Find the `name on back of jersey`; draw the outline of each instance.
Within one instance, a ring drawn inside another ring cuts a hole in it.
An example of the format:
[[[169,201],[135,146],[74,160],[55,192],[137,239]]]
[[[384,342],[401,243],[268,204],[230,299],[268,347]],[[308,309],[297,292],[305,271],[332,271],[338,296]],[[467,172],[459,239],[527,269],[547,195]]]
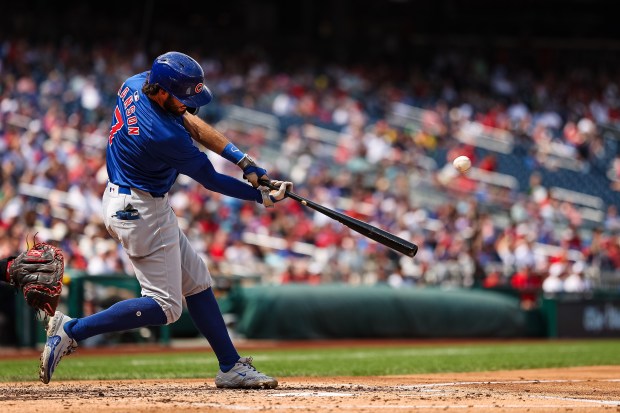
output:
[[[127,121],[127,133],[130,135],[139,135],[140,132],[138,124],[138,119],[135,113],[135,104],[140,98],[138,90],[131,94],[129,94],[129,88],[123,84],[117,93],[121,100]],[[112,143],[115,135],[125,124],[118,104],[114,112],[114,124],[112,125],[109,137],[109,145],[113,144]]]

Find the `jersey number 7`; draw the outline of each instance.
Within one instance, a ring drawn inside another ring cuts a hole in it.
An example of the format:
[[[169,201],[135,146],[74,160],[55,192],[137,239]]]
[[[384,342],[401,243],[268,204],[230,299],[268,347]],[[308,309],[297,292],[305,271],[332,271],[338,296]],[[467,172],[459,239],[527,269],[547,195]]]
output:
[[[124,125],[123,119],[120,110],[118,106],[116,106],[114,113],[115,123],[112,125],[109,136],[109,145],[112,145],[112,143],[114,136]]]

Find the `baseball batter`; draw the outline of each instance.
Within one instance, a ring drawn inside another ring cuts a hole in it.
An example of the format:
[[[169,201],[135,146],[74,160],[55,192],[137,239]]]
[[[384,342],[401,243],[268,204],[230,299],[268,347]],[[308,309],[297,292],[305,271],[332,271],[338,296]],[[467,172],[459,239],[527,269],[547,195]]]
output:
[[[195,60],[183,53],[169,52],[156,58],[150,71],[131,76],[119,89],[107,144],[107,167],[109,182],[103,196],[103,216],[105,225],[111,236],[120,242],[130,258],[142,290],[142,297],[123,301],[91,316],[74,320],[58,311],[49,321],[47,332],[48,338],[41,358],[40,379],[48,384],[60,359],[75,350],[79,341],[100,334],[174,322],[181,316],[183,297],[195,325],[208,341],[216,354],[220,368],[215,379],[216,386],[228,388],[275,388],[278,381],[253,368],[251,357],[240,357],[231,341],[211,287],[212,281],[207,267],[178,226],[177,218],[169,204],[168,193],[180,173],[190,176],[206,188],[236,198],[257,202],[270,207],[285,197],[285,191],[292,188],[291,182],[271,181],[279,189],[274,191],[259,186],[259,179],[269,179],[266,171],[213,128],[188,111],[208,104],[213,97],[204,82],[204,72]],[[192,138],[239,166],[250,185],[234,178],[217,172],[207,156],[194,145]]]

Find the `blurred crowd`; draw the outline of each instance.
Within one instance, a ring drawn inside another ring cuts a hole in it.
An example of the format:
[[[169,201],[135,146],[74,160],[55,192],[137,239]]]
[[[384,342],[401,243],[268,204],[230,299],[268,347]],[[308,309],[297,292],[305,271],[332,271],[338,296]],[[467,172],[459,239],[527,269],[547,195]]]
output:
[[[386,284],[396,287],[435,285],[509,287],[526,291],[581,292],[593,289],[601,272],[620,270],[620,218],[615,204],[605,205],[601,225],[582,232],[580,211],[568,202],[553,200],[534,172],[529,186],[496,201],[484,195],[485,188],[465,175],[440,179],[443,163],[434,168],[420,168],[421,161],[442,152],[446,164],[458,154],[469,154],[477,168],[493,172],[497,161],[492,155],[483,157],[455,138],[467,122],[510,132],[521,146],[537,150],[532,169],[545,167],[541,159],[561,147],[565,157],[581,161],[583,173],[605,174],[612,190],[620,189],[620,153],[606,153],[600,126],[620,123],[620,95],[617,68],[551,67],[543,72],[463,53],[438,53],[434,59],[407,71],[380,65],[321,65],[305,62],[284,69],[257,55],[211,56],[188,50],[204,67],[215,101],[199,114],[217,125],[231,140],[267,165],[273,178],[291,177],[296,183],[295,191],[329,207],[336,208],[417,243],[421,247],[415,259],[403,257],[294,202],[284,201],[271,210],[216,194],[181,176],[170,195],[171,203],[192,243],[205,255],[214,276],[256,277],[267,283],[317,283]],[[119,53],[112,47],[71,44],[29,44],[22,39],[0,43],[0,257],[22,251],[32,237],[57,242],[66,253],[66,268],[96,274],[133,272],[120,246],[109,238],[100,218],[100,197],[107,181],[104,155],[117,88],[128,76],[148,69],[152,60],[142,51]],[[266,112],[288,121],[274,143],[263,128],[240,130],[222,121],[225,107],[231,104]],[[398,127],[388,122],[391,105],[398,102],[425,109],[417,128]],[[326,125],[337,131],[338,139],[329,149],[317,143],[308,126]],[[215,167],[241,179],[239,168],[211,153]],[[423,202],[426,190],[444,195],[446,202],[431,207]],[[494,217],[498,207],[511,218],[501,226]],[[263,150],[272,147],[279,151],[275,159]]]

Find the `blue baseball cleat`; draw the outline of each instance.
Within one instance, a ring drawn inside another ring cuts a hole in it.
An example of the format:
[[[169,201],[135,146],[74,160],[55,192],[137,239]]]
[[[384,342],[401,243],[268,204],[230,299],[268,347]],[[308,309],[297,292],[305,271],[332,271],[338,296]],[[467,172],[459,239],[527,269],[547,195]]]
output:
[[[46,384],[49,383],[56,367],[63,356],[71,354],[77,347],[77,342],[68,336],[63,327],[68,322],[73,319],[58,311],[49,321],[47,331],[47,341],[40,359],[40,367],[39,376],[41,381]]]
[[[216,374],[215,383],[216,387],[221,388],[238,388],[242,389],[253,388],[276,388],[278,384],[277,380],[256,370],[252,364],[252,357],[241,357],[232,369],[227,372],[222,372],[221,370]]]

